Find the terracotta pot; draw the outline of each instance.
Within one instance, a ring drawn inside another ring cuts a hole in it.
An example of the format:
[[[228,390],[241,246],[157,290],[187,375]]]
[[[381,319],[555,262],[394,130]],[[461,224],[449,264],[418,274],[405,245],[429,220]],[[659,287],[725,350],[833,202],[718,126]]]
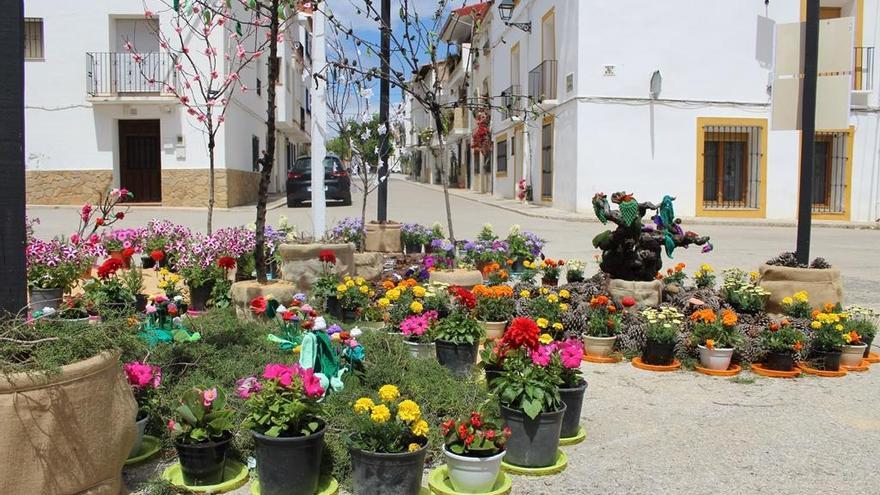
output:
[[[599,357],[608,357],[613,351],[617,336],[605,337],[584,336],[583,338],[585,353],[590,356]]]

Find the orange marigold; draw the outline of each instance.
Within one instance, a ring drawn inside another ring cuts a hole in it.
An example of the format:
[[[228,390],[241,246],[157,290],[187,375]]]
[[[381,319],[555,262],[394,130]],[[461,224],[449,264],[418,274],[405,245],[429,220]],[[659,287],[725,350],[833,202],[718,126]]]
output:
[[[690,315],[690,320],[697,322],[710,323],[714,323],[717,317],[713,310],[707,308],[696,311]]]
[[[705,347],[706,347],[709,349],[713,349],[715,348],[715,344],[713,339],[707,339],[705,343]]]
[[[792,345],[793,350],[797,351],[801,351],[802,350],[804,346],[802,342],[798,341]]]
[[[675,267],[675,271],[678,272],[682,271],[686,266],[684,263],[678,263]]]
[[[390,280],[386,280],[382,282],[382,287],[387,290],[389,290],[395,287],[395,283]]]
[[[732,326],[736,324],[738,320],[736,313],[729,309],[725,309],[722,313],[722,324],[725,326]]]

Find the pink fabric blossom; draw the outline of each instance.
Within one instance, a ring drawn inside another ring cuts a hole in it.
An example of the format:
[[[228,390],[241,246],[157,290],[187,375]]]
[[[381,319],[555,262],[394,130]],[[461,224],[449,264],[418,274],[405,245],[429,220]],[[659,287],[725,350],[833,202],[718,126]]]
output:
[[[216,388],[213,388],[204,390],[202,395],[203,401],[203,405],[206,407],[210,407],[213,401],[217,399],[218,393]]]
[[[239,397],[245,399],[258,392],[262,389],[262,385],[260,383],[258,378],[254,376],[250,376],[245,378],[239,379],[236,383],[236,392]]]
[[[157,388],[161,381],[161,372],[160,367],[140,362],[124,363],[124,371],[130,386],[135,389],[153,388]]]

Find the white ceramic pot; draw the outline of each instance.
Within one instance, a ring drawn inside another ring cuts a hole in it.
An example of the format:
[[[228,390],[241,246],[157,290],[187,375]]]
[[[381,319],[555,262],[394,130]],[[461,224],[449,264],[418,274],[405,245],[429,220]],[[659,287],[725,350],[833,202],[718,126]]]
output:
[[[495,322],[487,321],[480,321],[480,323],[484,329],[486,334],[486,341],[492,341],[497,340],[502,338],[507,325],[506,321]]]
[[[427,359],[433,359],[436,353],[434,342],[428,343],[413,342],[404,338],[404,342],[407,346],[411,354],[414,358]]]
[[[607,357],[612,353],[617,336],[607,337],[603,337],[583,336],[585,354],[594,357]]]
[[[842,354],[840,360],[840,364],[843,366],[852,366],[850,367],[860,366],[863,358],[864,353],[867,348],[867,344],[863,344],[859,345],[843,345]]]
[[[141,419],[136,421],[137,435],[134,443],[128,457],[131,458],[136,456],[139,454],[144,435],[146,425],[149,419],[149,416],[145,416],[145,417]]]
[[[474,494],[488,493],[493,489],[500,471],[501,464],[505,451],[490,457],[468,457],[452,453],[444,447],[444,453],[447,463],[450,481],[455,491],[459,493]]]
[[[710,349],[702,345],[698,346],[700,355],[701,367],[713,370],[723,371],[728,369],[733,355],[734,349],[732,348],[716,348]]]

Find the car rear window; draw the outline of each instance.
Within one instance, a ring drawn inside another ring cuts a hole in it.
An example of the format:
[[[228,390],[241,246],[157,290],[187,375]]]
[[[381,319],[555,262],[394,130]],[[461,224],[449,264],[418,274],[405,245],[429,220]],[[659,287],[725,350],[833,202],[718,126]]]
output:
[[[307,157],[297,159],[294,163],[290,171],[303,173],[311,171],[311,158]],[[324,165],[325,173],[331,173],[342,168],[341,164],[337,158],[333,157],[326,157],[323,163]]]

